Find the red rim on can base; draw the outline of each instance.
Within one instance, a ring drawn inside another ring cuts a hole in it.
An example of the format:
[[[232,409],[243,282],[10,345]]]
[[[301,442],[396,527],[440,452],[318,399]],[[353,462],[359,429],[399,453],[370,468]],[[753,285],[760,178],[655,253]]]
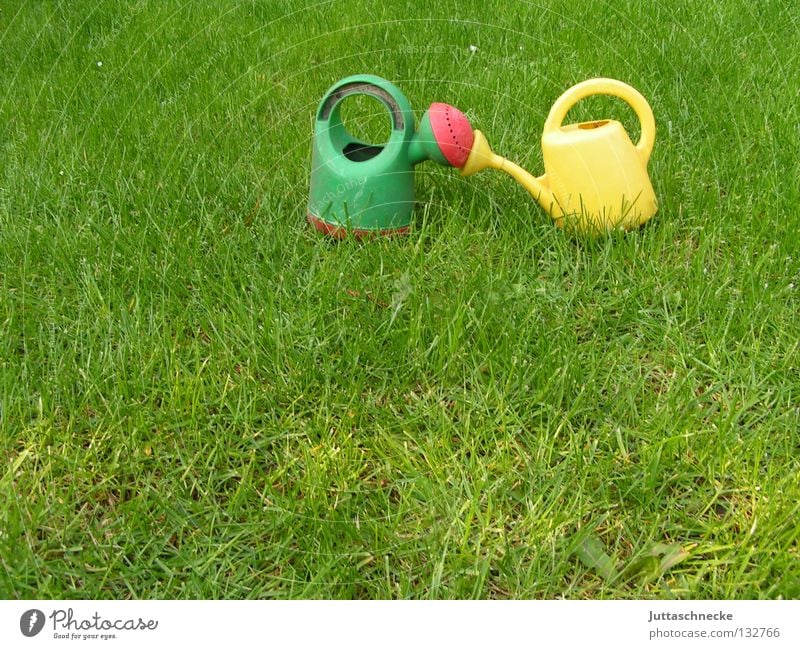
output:
[[[360,240],[370,238],[376,236],[402,236],[408,234],[409,228],[408,226],[397,228],[379,230],[355,229],[349,229],[336,225],[328,223],[317,217],[309,213],[307,217],[308,222],[318,231],[338,239],[345,239],[349,234]]]

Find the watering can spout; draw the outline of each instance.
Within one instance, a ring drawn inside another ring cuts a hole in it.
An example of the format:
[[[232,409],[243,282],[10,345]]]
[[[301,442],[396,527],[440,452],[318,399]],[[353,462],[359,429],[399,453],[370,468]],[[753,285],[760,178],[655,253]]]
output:
[[[549,187],[548,181],[545,175],[537,178],[511,161],[504,159],[503,165],[499,168],[512,176],[540,205],[548,214],[553,214],[556,204],[556,199]]]
[[[493,152],[484,134],[479,130],[475,130],[473,144],[468,158],[461,172],[461,176],[470,176],[484,169],[489,168],[504,171],[514,178],[547,212],[551,213],[556,203],[555,197],[549,188],[546,176],[537,178],[519,166],[503,157],[498,155]]]

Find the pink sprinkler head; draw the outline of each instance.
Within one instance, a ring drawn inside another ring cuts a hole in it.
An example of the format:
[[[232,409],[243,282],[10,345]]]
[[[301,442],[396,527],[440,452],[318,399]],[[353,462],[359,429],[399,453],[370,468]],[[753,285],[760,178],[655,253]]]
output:
[[[467,117],[455,107],[444,103],[434,102],[424,114],[415,137],[416,142],[412,155],[414,163],[427,159],[431,159],[443,165],[461,168],[465,165],[470,153],[474,139],[473,130]]]
[[[473,130],[468,119],[460,110],[448,104],[436,102],[432,104],[428,111],[430,116],[431,126],[435,140],[447,161],[454,167],[459,168],[463,167],[470,153],[474,138]]]

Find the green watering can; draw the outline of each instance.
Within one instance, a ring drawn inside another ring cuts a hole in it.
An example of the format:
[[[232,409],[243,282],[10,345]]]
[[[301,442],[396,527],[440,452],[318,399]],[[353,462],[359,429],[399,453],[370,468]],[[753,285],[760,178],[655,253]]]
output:
[[[454,107],[441,103],[432,103],[416,130],[411,106],[404,94],[391,82],[373,75],[354,75],[341,80],[330,88],[322,99],[316,114],[314,129],[308,220],[318,230],[341,239],[349,233],[358,237],[404,233],[409,227],[414,199],[414,165],[429,159],[446,166],[461,168],[466,164],[474,139],[473,131],[467,117]],[[391,133],[387,142],[381,146],[361,142],[347,130],[341,120],[340,109],[342,100],[351,95],[366,95],[376,98],[386,107],[391,119]]]

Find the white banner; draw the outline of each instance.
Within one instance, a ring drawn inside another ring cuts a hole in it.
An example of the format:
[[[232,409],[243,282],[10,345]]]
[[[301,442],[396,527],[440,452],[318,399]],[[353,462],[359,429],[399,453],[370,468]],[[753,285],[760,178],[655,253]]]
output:
[[[428,602],[218,601],[0,601],[0,647],[49,647],[178,648],[194,644],[235,649],[242,647],[316,647],[352,649],[420,648],[567,647],[741,647],[800,647],[800,601],[571,601]]]

